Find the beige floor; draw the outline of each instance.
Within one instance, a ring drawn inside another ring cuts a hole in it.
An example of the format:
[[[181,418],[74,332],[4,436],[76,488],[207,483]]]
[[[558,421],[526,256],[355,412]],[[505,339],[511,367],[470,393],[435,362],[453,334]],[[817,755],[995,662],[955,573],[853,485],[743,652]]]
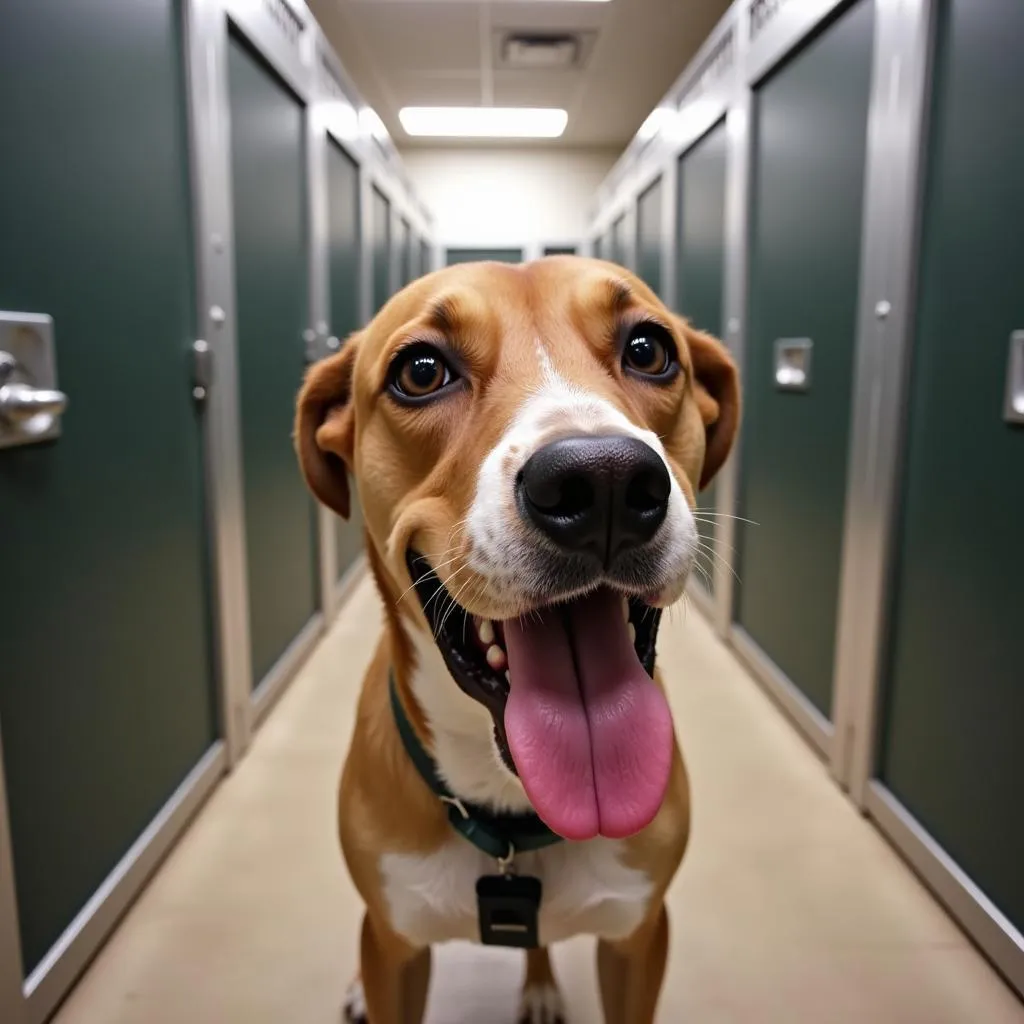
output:
[[[838,794],[822,766],[694,612],[676,614],[663,633],[662,657],[694,786],[695,828],[690,852],[670,896],[674,938],[659,1020],[663,1024],[1007,1024],[1024,1022],[1024,1009],[875,831]],[[376,597],[365,582],[260,733],[244,766],[224,782],[59,1014],[58,1024],[337,1024],[343,990],[354,967],[360,909],[336,851],[333,816],[336,776],[348,741],[356,690],[380,621]],[[516,953],[453,945],[437,952],[428,1024],[512,1024],[522,962]],[[599,1024],[590,940],[579,939],[556,948],[556,963],[572,1024]]]

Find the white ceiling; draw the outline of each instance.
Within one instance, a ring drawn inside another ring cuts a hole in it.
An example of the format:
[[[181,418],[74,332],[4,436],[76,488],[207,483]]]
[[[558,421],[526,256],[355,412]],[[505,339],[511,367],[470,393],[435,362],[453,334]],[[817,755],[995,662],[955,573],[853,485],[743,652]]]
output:
[[[398,124],[398,109],[412,105],[552,106],[569,110],[568,128],[562,138],[544,145],[624,147],[685,66],[729,5],[727,0],[611,0],[605,3],[567,2],[563,0],[307,0],[365,99],[375,107],[399,147],[415,145]],[[500,44],[506,30],[583,34],[583,65],[565,70],[512,70],[500,68]],[[436,147],[439,140],[423,140]]]

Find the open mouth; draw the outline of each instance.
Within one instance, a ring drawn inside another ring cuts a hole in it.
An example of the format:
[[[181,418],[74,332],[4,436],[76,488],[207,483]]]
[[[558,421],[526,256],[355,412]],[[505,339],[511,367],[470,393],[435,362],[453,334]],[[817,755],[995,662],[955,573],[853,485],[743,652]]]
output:
[[[661,610],[606,586],[581,596],[540,607],[522,617],[501,621],[479,620],[455,602],[424,557],[410,550],[406,556],[412,580],[448,670],[462,690],[485,706],[493,717],[495,742],[504,764],[519,777],[538,814],[553,830],[569,839],[632,835],[652,820],[663,800],[673,753],[673,726],[664,695],[652,678]]]

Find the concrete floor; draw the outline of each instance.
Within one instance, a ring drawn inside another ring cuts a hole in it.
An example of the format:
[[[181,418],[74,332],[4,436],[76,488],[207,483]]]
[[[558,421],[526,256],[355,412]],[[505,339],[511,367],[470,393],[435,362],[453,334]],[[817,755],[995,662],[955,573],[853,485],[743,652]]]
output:
[[[694,791],[694,832],[689,853],[669,897],[674,936],[658,1020],[664,1024],[862,1024],[1023,1024],[1024,1008],[874,829],[842,798],[818,760],[714,636],[697,612],[678,610],[663,630],[660,650]],[[338,1024],[342,997],[355,966],[360,907],[337,851],[334,820],[335,787],[352,724],[357,689],[379,627],[378,598],[365,581],[255,740],[246,762],[220,787],[55,1019],[65,1024]],[[518,954],[455,944],[436,951],[428,1024],[513,1024],[522,967]],[[555,948],[555,963],[572,1024],[599,1024],[591,939],[578,939]]]

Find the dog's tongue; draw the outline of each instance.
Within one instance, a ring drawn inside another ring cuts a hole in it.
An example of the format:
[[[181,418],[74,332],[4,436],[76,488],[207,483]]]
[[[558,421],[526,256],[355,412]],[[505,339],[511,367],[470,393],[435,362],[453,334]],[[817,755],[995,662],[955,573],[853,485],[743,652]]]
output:
[[[635,652],[622,615],[621,598],[603,590],[563,608],[503,623],[511,686],[505,713],[506,736],[519,776],[536,811],[551,829],[567,839],[580,840],[595,836],[624,837],[638,832],[654,818],[665,795],[673,753],[673,729],[666,697],[645,671]]]

